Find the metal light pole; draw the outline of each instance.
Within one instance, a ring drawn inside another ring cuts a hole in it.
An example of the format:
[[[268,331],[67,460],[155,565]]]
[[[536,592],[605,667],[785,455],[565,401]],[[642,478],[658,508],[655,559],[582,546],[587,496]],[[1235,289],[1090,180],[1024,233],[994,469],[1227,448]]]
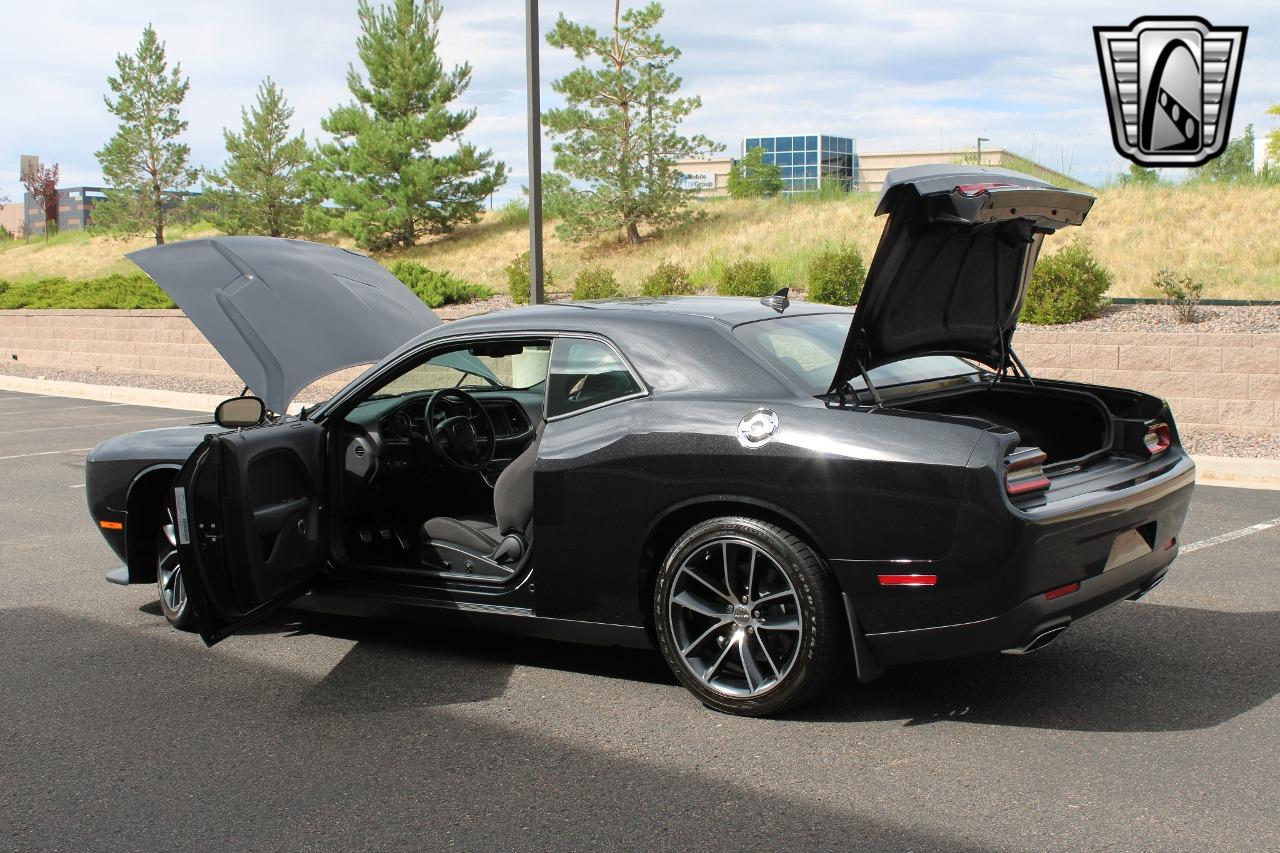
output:
[[[982,143],[991,141],[988,137],[977,136],[977,165],[982,166]]]
[[[536,305],[544,302],[543,274],[541,148],[539,51],[540,31],[538,13],[538,0],[526,0],[526,36],[529,172],[530,277],[530,304]]]

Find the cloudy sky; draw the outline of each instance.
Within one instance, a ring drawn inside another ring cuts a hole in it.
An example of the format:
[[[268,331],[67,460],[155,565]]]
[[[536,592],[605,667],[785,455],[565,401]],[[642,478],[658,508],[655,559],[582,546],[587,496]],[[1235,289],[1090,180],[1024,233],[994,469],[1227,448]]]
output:
[[[1093,25],[1126,25],[1140,14],[1200,14],[1219,24],[1250,27],[1232,134],[1253,122],[1261,135],[1279,122],[1264,111],[1280,98],[1280,4],[1217,2],[1140,4],[1110,2],[974,4],[943,0],[903,2],[816,0],[793,4],[759,0],[671,0],[660,31],[685,53],[677,67],[689,92],[702,96],[704,107],[688,121],[689,132],[703,132],[736,152],[744,135],[768,132],[824,132],[854,136],[861,151],[914,150],[971,145],[977,136],[1089,181],[1100,181],[1124,166],[1111,144],[1091,31]],[[217,167],[225,156],[220,130],[238,126],[240,106],[252,100],[258,80],[271,75],[296,108],[295,125],[313,140],[328,109],[348,99],[344,74],[355,57],[355,0],[220,0],[216,3],[51,0],[6,11],[6,110],[0,122],[0,194],[19,199],[18,155],[28,153],[62,165],[63,185],[98,184],[102,178],[94,153],[115,130],[102,99],[116,53],[133,49],[146,23],[153,25],[192,84],[184,109],[194,164]],[[507,162],[513,175],[503,195],[516,194],[527,178],[522,1],[518,0],[444,0],[441,47],[448,62],[471,61],[474,71],[466,101],[480,112],[468,135]],[[608,0],[542,0],[540,26],[545,33],[558,14],[606,27],[614,5]],[[542,45],[544,107],[556,103],[547,83],[571,67],[572,56]]]

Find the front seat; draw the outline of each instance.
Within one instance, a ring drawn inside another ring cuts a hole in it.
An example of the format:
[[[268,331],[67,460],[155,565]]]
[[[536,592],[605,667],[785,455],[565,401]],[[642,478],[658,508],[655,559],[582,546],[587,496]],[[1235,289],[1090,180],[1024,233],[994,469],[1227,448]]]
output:
[[[523,556],[528,544],[527,532],[532,519],[534,467],[545,424],[543,420],[537,425],[532,442],[502,472],[494,485],[494,514],[431,518],[424,523],[421,530],[425,550],[432,545],[455,546],[500,562],[516,562]]]

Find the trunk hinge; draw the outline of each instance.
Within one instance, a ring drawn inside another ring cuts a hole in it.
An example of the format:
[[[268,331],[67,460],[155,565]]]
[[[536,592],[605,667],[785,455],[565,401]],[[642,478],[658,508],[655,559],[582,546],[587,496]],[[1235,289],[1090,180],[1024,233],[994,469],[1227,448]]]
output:
[[[991,383],[999,381],[1011,372],[1015,379],[1020,375],[1030,384],[1034,386],[1035,382],[1009,342],[1002,336],[1001,341],[1000,363]]]
[[[883,408],[883,401],[877,389],[871,380],[863,362],[859,359],[858,367],[865,384],[870,393],[875,404],[873,408]]]

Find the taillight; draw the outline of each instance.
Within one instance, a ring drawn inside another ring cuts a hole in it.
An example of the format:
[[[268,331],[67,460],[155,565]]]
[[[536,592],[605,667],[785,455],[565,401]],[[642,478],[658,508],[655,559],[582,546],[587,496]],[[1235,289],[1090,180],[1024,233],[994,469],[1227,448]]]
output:
[[[1037,447],[1019,447],[1005,458],[1005,484],[1007,494],[1011,497],[1020,497],[1047,490],[1051,484],[1049,479],[1044,473],[1043,465],[1047,458],[1046,454]]]
[[[972,197],[992,189],[1012,186],[1010,184],[1001,182],[988,182],[980,183],[957,185],[954,189],[954,191],[966,196]]]
[[[1171,431],[1167,423],[1160,422],[1148,425],[1147,431],[1144,437],[1144,444],[1150,457],[1154,457],[1168,450],[1171,445]]]

